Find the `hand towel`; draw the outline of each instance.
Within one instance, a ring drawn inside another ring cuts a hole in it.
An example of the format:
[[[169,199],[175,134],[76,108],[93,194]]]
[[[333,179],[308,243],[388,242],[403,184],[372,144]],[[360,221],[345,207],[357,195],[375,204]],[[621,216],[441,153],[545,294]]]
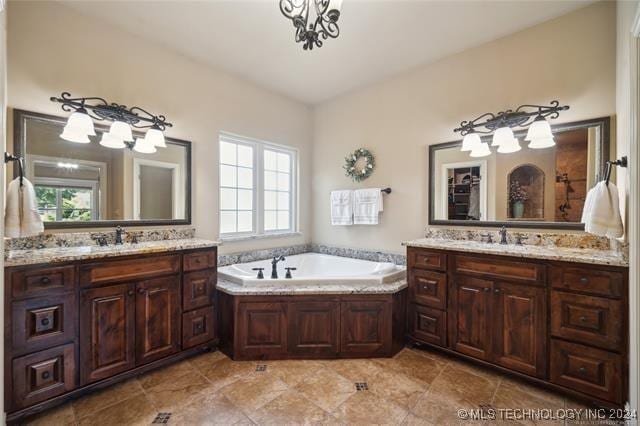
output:
[[[5,216],[5,237],[16,238],[36,235],[44,231],[43,223],[37,209],[37,201],[33,185],[24,177],[20,186],[20,178],[16,178],[8,185],[6,197]]]
[[[619,206],[618,189],[612,182],[607,183],[603,181],[596,184],[588,193],[585,200],[581,222],[585,224],[585,231],[592,234],[614,238],[622,237],[624,232]]]
[[[378,225],[379,214],[383,209],[382,194],[380,188],[369,188],[354,191],[353,198],[354,208],[353,206],[354,220],[354,224]]]
[[[331,219],[331,225],[353,225],[353,200],[352,202],[353,191],[349,190],[340,190],[338,191],[332,191],[330,197]]]

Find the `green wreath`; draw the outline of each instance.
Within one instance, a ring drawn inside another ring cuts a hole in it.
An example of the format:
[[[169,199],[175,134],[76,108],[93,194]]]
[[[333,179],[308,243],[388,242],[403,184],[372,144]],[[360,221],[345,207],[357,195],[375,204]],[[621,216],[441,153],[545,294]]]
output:
[[[363,148],[358,148],[350,155],[345,158],[345,165],[342,167],[345,169],[346,175],[356,182],[362,181],[368,178],[373,172],[375,168],[375,159],[372,153],[368,150]]]

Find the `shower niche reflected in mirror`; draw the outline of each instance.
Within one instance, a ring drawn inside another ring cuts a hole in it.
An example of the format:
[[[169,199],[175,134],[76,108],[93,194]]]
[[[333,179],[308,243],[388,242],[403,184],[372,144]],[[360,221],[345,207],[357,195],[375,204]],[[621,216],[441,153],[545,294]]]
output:
[[[494,147],[489,157],[471,158],[469,152],[461,152],[461,141],[429,146],[430,183],[429,212],[429,223],[433,225],[504,226],[579,229],[586,193],[602,176],[605,163],[611,157],[609,138],[610,124],[609,117],[555,125],[552,129],[556,145],[548,148],[530,149],[524,140],[525,131],[514,132],[520,143],[521,151],[505,154],[497,153]],[[491,134],[482,140],[491,143]]]

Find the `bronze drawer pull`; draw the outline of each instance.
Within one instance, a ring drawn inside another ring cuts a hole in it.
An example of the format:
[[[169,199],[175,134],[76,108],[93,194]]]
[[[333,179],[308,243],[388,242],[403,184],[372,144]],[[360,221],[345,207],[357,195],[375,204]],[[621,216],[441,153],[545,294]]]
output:
[[[580,282],[585,284],[588,283],[588,278],[586,277],[581,277],[580,280]]]
[[[44,326],[47,326],[49,324],[49,320],[48,318],[44,318],[41,320],[41,324]]]
[[[51,281],[49,277],[45,276],[40,279],[40,280],[42,284],[49,284]]]
[[[484,293],[485,292],[489,292],[491,289],[488,287],[484,287],[486,288],[483,288]]]
[[[134,295],[134,291],[132,290],[130,290],[126,293],[130,296],[133,296]]]
[[[145,293],[145,289],[141,288],[139,288],[138,291],[139,294],[143,294]]]
[[[496,294],[500,294],[501,292],[502,291],[498,288],[496,288],[495,290],[494,288],[494,293]]]
[[[50,377],[50,373],[47,371],[46,371],[41,374],[42,379],[46,380],[47,379]]]
[[[584,367],[580,367],[578,370],[580,374],[585,374],[586,372],[586,368]]]
[[[586,322],[587,318],[584,316],[582,316],[578,319],[582,322]]]

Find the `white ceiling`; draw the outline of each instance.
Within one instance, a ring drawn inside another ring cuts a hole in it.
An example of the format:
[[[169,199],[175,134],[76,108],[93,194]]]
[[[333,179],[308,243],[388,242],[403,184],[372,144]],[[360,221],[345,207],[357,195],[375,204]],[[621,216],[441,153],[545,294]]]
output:
[[[568,0],[560,1],[526,0],[495,1],[481,0],[450,1],[404,0],[344,0],[340,20],[341,36],[326,41],[323,48],[303,52],[302,45],[295,43],[292,23],[280,14],[278,0],[139,1],[63,1],[67,5],[80,12],[116,25],[130,32],[178,51],[193,58],[229,72],[308,104],[318,103],[408,69],[481,44],[564,14],[592,2],[588,0]]]

